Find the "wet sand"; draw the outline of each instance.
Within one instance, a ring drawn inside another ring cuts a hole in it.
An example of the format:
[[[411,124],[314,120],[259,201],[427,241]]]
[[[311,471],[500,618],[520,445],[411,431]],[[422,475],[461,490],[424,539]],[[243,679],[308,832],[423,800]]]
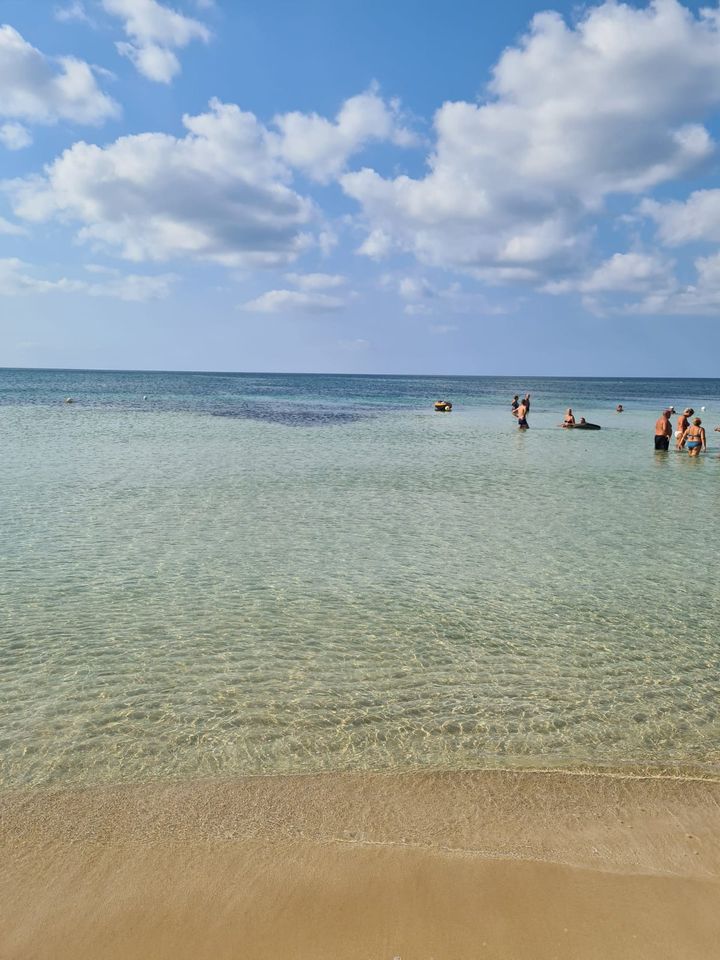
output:
[[[192,960],[239,958],[251,960],[461,960],[487,957],[496,960],[610,960],[710,958],[720,944],[720,783],[680,778],[623,778],[599,775],[480,772],[400,775],[362,774],[250,778],[242,780],[7,794],[0,796],[0,829],[4,856],[0,865],[0,957],[4,960]]]

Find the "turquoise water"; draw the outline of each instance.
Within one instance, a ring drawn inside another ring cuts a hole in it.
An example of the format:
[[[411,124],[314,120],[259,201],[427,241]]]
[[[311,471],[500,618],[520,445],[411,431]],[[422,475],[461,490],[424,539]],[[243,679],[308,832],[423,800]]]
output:
[[[0,617],[0,784],[4,787],[319,770],[500,767],[683,766],[720,770],[720,590],[716,555],[720,534],[720,433],[720,381],[393,378],[0,371]],[[652,451],[653,419],[667,402],[707,406],[709,453],[699,459]],[[519,434],[507,410],[510,396],[528,389],[534,394],[530,432]],[[599,433],[569,433],[556,427],[567,404],[605,428]],[[430,411],[440,395],[457,403],[450,416]]]

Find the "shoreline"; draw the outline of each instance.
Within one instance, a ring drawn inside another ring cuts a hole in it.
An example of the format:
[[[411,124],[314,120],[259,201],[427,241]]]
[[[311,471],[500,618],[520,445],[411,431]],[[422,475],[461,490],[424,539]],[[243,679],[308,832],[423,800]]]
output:
[[[0,955],[5,960],[122,960],[245,957],[302,960],[458,960],[483,956],[513,960],[708,957],[720,936],[720,783],[716,780],[574,772],[476,771],[469,772],[304,774],[207,781],[0,793],[0,836],[5,854],[0,869],[0,896],[5,907],[0,924]]]

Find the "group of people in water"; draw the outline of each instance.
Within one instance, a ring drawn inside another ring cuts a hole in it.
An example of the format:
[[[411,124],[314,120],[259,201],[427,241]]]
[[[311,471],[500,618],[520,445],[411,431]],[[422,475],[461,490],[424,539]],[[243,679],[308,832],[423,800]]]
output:
[[[694,408],[688,407],[679,415],[675,429],[670,418],[677,413],[673,407],[667,407],[655,423],[655,451],[668,451],[671,437],[675,437],[677,451],[681,451],[686,449],[690,457],[696,457],[707,449],[705,430],[699,417],[694,417]],[[530,409],[530,394],[526,393],[521,401],[519,394],[514,395],[511,404],[511,415],[517,419],[519,430],[529,429],[528,416]],[[598,425],[588,423],[583,416],[576,420],[573,409],[567,408],[561,427],[567,429],[601,429]],[[616,413],[624,412],[623,404],[617,404]],[[716,426],[715,431],[720,433],[720,426]]]
[[[694,417],[694,409],[690,407],[684,409],[683,413],[678,416],[676,428],[673,432],[671,417],[676,411],[670,407],[665,409],[655,423],[655,434],[654,443],[656,451],[665,451],[669,449],[670,441],[674,434],[677,451],[687,450],[690,457],[696,457],[707,450],[706,441],[706,434],[700,417]],[[720,433],[720,425],[714,430]]]
[[[590,429],[594,430],[601,429],[597,424],[588,423],[585,417],[581,417],[576,421],[572,408],[568,408],[565,414],[563,422],[561,426],[566,429],[578,428],[579,429]]]
[[[518,422],[518,428],[521,430],[527,430],[529,426],[527,417],[530,410],[531,401],[530,394],[526,393],[522,400],[519,395],[514,395],[511,404],[511,410],[512,416],[516,418]],[[570,428],[589,429],[593,430],[600,429],[598,425],[588,423],[583,416],[577,422],[571,408],[568,408],[561,426],[565,428]]]

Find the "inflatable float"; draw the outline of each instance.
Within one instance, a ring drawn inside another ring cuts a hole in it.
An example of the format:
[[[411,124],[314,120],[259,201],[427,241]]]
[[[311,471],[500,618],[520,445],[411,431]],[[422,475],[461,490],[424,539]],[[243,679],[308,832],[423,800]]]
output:
[[[564,429],[587,430],[600,430],[601,426],[593,423],[589,423],[585,421],[581,421],[574,424],[569,424],[565,423],[561,425]]]
[[[434,403],[434,410],[437,412],[450,412],[452,409],[452,402],[439,400]]]

